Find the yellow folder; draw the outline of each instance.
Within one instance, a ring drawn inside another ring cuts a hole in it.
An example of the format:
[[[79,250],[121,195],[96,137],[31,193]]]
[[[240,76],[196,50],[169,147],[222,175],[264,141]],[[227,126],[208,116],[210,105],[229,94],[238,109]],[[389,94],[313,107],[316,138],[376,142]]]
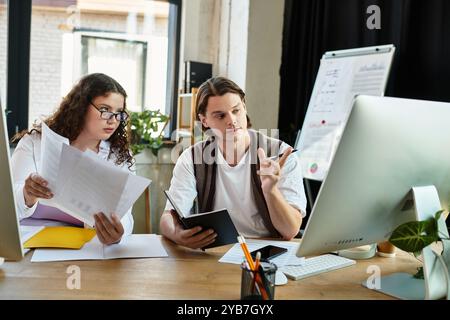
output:
[[[75,227],[70,227],[63,226],[59,227],[46,227],[24,243],[24,248],[59,248],[80,249],[83,245],[91,240],[95,236],[96,232],[94,229],[90,229]]]

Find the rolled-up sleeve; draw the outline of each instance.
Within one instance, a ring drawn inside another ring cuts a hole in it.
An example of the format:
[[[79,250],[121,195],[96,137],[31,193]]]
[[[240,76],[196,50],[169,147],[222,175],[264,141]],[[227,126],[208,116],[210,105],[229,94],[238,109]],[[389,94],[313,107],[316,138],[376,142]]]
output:
[[[183,215],[189,215],[193,206],[193,202],[197,196],[196,181],[194,173],[194,167],[192,159],[192,152],[191,147],[183,152],[177,161],[174,168],[170,185],[169,193],[174,200],[176,198],[178,209],[181,210]],[[166,201],[165,211],[174,209],[170,202]]]
[[[304,188],[303,181],[301,166],[298,156],[294,153],[288,157],[281,171],[281,176],[278,185],[280,191],[284,197],[287,202],[301,212],[303,218],[306,216],[306,211],[307,201]],[[282,153],[288,147],[285,143],[282,147]]]

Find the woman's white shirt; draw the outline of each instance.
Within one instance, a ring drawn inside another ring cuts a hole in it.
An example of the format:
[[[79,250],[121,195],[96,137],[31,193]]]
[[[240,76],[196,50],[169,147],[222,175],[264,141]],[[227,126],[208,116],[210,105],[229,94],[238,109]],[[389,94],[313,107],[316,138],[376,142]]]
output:
[[[13,185],[17,203],[17,207],[20,221],[21,220],[32,216],[37,206],[38,201],[33,207],[28,207],[25,203],[23,192],[25,181],[30,174],[37,172],[40,164],[41,142],[41,137],[39,133],[34,132],[30,134],[26,134],[18,143],[12,155],[11,162],[13,181]],[[110,143],[107,141],[100,141],[98,156],[105,161],[110,162],[117,166],[115,162],[116,157],[113,155],[108,159],[110,148]],[[134,222],[132,215],[132,211],[131,209],[122,217],[121,221],[124,228],[124,235],[128,235],[132,233]],[[133,169],[128,169],[128,163],[125,162],[118,166],[124,170],[134,173]]]

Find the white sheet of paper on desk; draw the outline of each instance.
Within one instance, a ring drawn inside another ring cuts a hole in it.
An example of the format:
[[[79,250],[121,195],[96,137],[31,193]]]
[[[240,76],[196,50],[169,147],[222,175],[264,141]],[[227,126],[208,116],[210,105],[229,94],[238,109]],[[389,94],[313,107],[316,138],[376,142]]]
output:
[[[38,168],[38,172],[43,178],[47,180],[49,189],[55,194],[57,191],[57,180],[59,169],[60,159],[62,151],[63,145],[69,145],[69,141],[66,137],[61,136],[53,131],[42,121],[41,144],[41,155],[40,168]]]
[[[30,262],[68,261],[77,260],[100,260],[126,258],[142,258],[167,257],[168,255],[161,242],[161,237],[153,234],[134,234],[125,238],[118,244],[108,246],[104,245],[99,241],[98,237],[94,237],[91,241],[87,243],[79,250],[53,249],[36,249]]]
[[[270,245],[281,247],[288,249],[286,253],[272,259],[269,261],[275,264],[279,267],[289,265],[301,265],[305,262],[303,257],[297,257],[296,254],[299,244],[298,242],[279,241],[265,240],[250,239],[246,239],[247,246],[250,252],[256,250],[265,246]],[[240,264],[245,260],[244,254],[241,247],[239,243],[236,243],[218,262],[225,263]]]
[[[96,236],[92,240],[84,245],[80,250],[58,249],[35,249],[35,250],[31,259],[31,262],[41,262],[60,261],[83,260],[93,260],[102,259],[102,245]]]
[[[132,258],[160,257],[164,257],[168,256],[168,255],[161,242],[161,237],[154,234],[136,234],[123,239],[119,244],[108,246],[104,246],[104,259]]]

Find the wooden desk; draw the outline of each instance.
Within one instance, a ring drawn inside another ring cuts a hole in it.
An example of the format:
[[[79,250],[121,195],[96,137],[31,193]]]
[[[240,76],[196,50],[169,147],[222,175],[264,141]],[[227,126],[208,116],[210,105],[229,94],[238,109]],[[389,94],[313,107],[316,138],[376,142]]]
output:
[[[169,241],[162,241],[170,256],[165,258],[109,260],[99,261],[70,261],[64,262],[30,263],[31,253],[27,254],[21,262],[5,262],[0,268],[0,299],[240,299],[240,280],[241,274],[239,265],[218,263],[219,259],[231,246],[217,248],[207,252],[195,251],[176,246]],[[275,287],[275,299],[390,299],[390,297],[364,287],[360,284],[372,274],[366,273],[368,265],[379,265],[382,275],[398,271],[414,273],[419,263],[412,257],[402,252],[395,258],[385,258],[377,257],[367,260],[359,260],[356,265],[297,281],[289,281],[287,285]],[[69,276],[66,271],[69,265],[78,265],[81,269],[81,290],[68,290],[65,284]]]

